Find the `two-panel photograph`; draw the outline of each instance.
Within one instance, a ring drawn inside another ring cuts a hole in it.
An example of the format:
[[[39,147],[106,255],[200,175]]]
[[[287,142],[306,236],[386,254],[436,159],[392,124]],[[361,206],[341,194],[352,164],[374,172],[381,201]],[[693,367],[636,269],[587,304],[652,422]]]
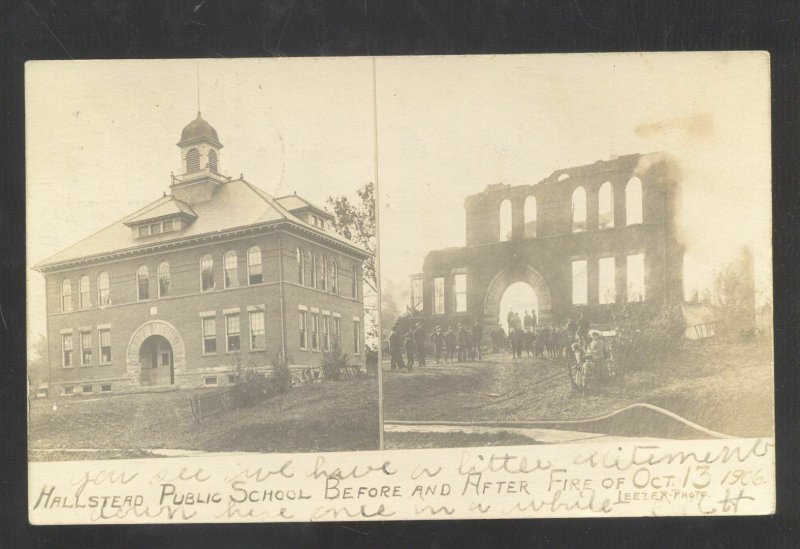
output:
[[[109,469],[139,463],[181,464],[183,460],[247,460],[274,455],[423,456],[416,451],[493,452],[495,448],[585,454],[595,448],[774,439],[770,65],[766,52],[651,53],[236,59],[35,61],[25,64],[26,166],[29,506],[44,523],[64,521],[43,472],[88,462]],[[704,496],[702,458],[671,481],[637,471],[626,487],[614,486],[617,514],[637,516],[669,503],[669,514],[716,512],[764,514],[774,511],[774,473],[739,469],[719,480],[720,486],[769,488],[772,498],[741,509],[711,501],[690,508],[678,500]],[[327,475],[326,499],[349,475]],[[123,522],[161,522],[163,518],[132,513]],[[550,492],[563,479],[530,476]],[[445,498],[443,484],[430,492]]]

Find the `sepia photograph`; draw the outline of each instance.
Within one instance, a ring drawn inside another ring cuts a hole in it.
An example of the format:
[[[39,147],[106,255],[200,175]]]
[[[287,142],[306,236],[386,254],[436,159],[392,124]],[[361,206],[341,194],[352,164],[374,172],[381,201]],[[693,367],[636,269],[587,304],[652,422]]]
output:
[[[382,349],[386,448],[428,448],[610,442],[643,439],[714,439],[773,436],[773,392],[769,55],[762,52],[484,56],[385,59],[378,64]]]
[[[294,452],[377,450],[379,445],[376,306],[372,63],[363,59],[32,62],[26,66],[27,181],[29,460],[44,461],[179,456],[226,452]]]

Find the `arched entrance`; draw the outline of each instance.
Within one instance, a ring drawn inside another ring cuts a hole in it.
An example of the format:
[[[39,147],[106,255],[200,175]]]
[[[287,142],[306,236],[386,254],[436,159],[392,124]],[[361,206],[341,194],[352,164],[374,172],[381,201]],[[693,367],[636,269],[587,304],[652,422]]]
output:
[[[526,282],[519,281],[509,285],[503,293],[500,300],[499,311],[499,321],[507,334],[509,331],[509,319],[511,314],[517,314],[521,323],[527,314],[533,313],[538,321],[539,315],[538,299],[535,292],[531,286]]]
[[[541,274],[530,266],[514,266],[500,271],[490,283],[486,294],[484,306],[484,322],[493,325],[500,322],[507,331],[507,315],[509,307],[519,313],[521,320],[524,316],[524,311],[533,309],[537,311],[538,323],[549,324],[552,320],[552,300],[549,286]]]
[[[169,385],[174,384],[173,355],[172,348],[169,342],[161,335],[151,335],[145,339],[140,348],[139,355],[139,362],[141,366],[140,375],[140,381],[141,385],[146,386]]]
[[[136,330],[129,341],[127,353],[127,370],[126,375],[132,382],[142,385],[167,385],[175,383],[176,375],[186,371],[186,359],[184,343],[177,329],[169,323],[161,320],[155,320],[144,323]]]

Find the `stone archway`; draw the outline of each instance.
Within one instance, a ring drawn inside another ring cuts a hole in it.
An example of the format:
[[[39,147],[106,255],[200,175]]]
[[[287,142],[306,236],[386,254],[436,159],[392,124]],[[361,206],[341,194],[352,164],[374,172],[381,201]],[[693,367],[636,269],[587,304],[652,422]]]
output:
[[[178,330],[171,324],[162,320],[153,320],[145,323],[135,330],[129,341],[126,358],[126,376],[133,384],[140,385],[141,374],[140,349],[147,338],[154,335],[161,336],[166,339],[171,347],[174,372],[175,375],[186,372],[186,357],[185,346]]]
[[[546,324],[552,322],[552,299],[549,286],[543,276],[535,269],[527,265],[506,268],[498,273],[492,280],[487,289],[484,304],[484,322],[495,324],[499,318],[500,304],[504,292],[512,283],[523,282],[532,287],[538,300],[539,316],[539,322]]]

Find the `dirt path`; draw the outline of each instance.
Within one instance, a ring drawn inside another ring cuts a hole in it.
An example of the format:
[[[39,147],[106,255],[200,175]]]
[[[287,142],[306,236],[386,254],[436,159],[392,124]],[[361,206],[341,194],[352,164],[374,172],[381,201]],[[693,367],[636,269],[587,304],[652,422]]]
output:
[[[432,364],[411,372],[384,370],[384,406],[386,421],[492,421],[515,420],[540,421],[584,419],[608,414],[635,403],[646,403],[661,407],[709,429],[737,436],[772,436],[773,385],[771,348],[761,346],[737,347],[710,343],[687,348],[671,359],[622,375],[611,384],[585,395],[577,395],[572,391],[565,364],[557,359],[513,359],[507,355],[491,355],[482,362],[467,364]]]

